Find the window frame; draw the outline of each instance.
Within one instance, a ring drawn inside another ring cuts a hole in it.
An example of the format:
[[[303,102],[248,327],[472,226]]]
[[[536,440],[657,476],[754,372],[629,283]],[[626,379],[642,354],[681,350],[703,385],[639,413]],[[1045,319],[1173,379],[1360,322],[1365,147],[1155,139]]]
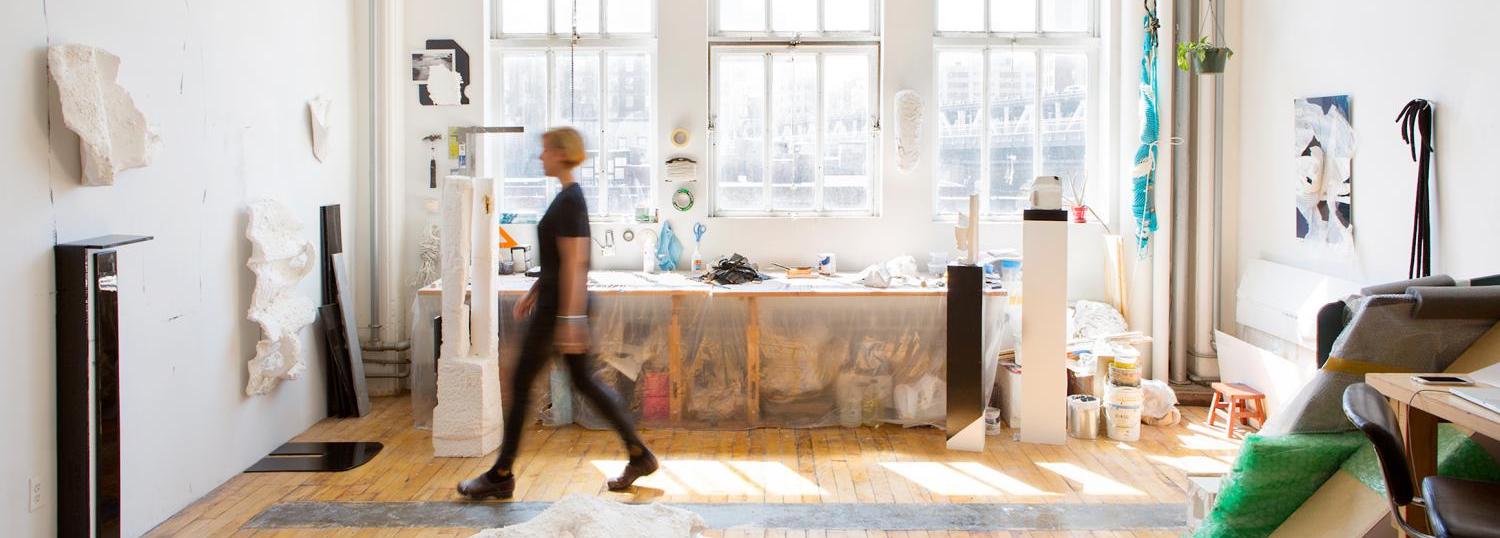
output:
[[[792,45],[788,43],[746,42],[719,42],[710,44],[709,88],[710,148],[708,159],[710,172],[709,193],[710,216],[718,218],[807,217],[879,217],[881,205],[882,147],[880,131],[882,92],[880,85],[881,50],[878,42],[847,42]],[[763,184],[766,210],[725,210],[720,203],[720,181],[718,164],[719,140],[716,128],[720,95],[716,78],[722,57],[727,54],[741,54],[760,53],[764,55],[766,79],[764,93],[766,101],[764,116],[765,133],[762,159],[765,172]],[[818,57],[818,126],[815,153],[818,164],[815,168],[814,205],[813,209],[783,210],[772,207],[773,171],[771,147],[774,139],[770,131],[772,121],[771,92],[774,79],[771,75],[773,57],[786,55],[803,49]],[[857,209],[827,209],[824,200],[825,177],[823,163],[826,158],[825,132],[826,126],[823,54],[863,54],[870,60],[870,141],[866,165],[869,178],[866,207]]]
[[[980,221],[1015,222],[1021,221],[1022,211],[995,212],[990,209],[994,185],[991,166],[990,123],[991,53],[995,51],[1010,52],[1030,51],[1034,56],[1036,73],[1033,103],[1037,107],[1032,119],[1035,141],[1032,151],[1035,175],[1040,175],[1045,167],[1042,101],[1044,96],[1043,77],[1046,53],[1082,54],[1087,60],[1088,88],[1086,99],[1084,179],[1095,203],[1089,205],[1107,222],[1112,215],[1118,187],[1112,182],[1103,180],[1103,173],[1107,170],[1103,131],[1107,91],[1103,86],[1102,63],[1106,57],[1105,44],[1099,33],[1100,0],[1090,0],[1090,31],[1084,32],[990,32],[990,0],[984,0],[985,32],[945,32],[934,28],[932,98],[927,111],[934,118],[932,138],[927,147],[936,160],[941,157],[942,141],[939,122],[941,101],[938,92],[941,82],[938,76],[941,55],[947,52],[978,51],[982,54],[980,81],[980,174],[975,191],[980,194]],[[959,212],[943,212],[939,193],[942,184],[937,171],[940,164],[935,160],[931,191],[934,222],[955,222]],[[1037,28],[1041,29],[1042,0],[1037,0]],[[942,0],[934,2],[934,22],[939,4]]]
[[[984,23],[984,30],[974,31],[963,31],[943,30],[937,26],[941,12],[941,5],[944,0],[933,0],[934,37],[939,38],[997,38],[1014,39],[1031,38],[1049,40],[1072,38],[1099,39],[1101,32],[1101,0],[1086,0],[1090,5],[1087,28],[1082,31],[1045,31],[1043,24],[1044,17],[1043,4],[1051,0],[1033,0],[1035,7],[1035,31],[996,31],[992,29],[991,5],[994,0],[982,0],[982,16]]]
[[[608,54],[615,53],[646,56],[650,69],[648,92],[643,98],[649,105],[650,115],[647,131],[650,135],[646,143],[645,161],[648,165],[649,189],[641,203],[654,207],[658,204],[660,169],[657,157],[659,150],[658,56],[654,40],[608,38],[583,38],[577,48],[578,53],[599,54],[600,84],[599,95],[601,111],[599,131],[594,134],[598,146],[592,149],[600,156],[606,155],[611,145],[608,116],[609,99]],[[489,71],[491,94],[504,99],[504,59],[509,54],[542,54],[546,57],[547,128],[565,125],[560,107],[557,82],[557,70],[567,61],[570,50],[568,37],[545,39],[514,38],[492,39]],[[612,165],[597,157],[586,162],[584,166],[592,166],[597,182],[599,208],[591,208],[590,220],[596,222],[622,222],[634,219],[633,209],[622,213],[609,213],[609,181],[602,179],[613,174]],[[501,192],[498,197],[502,211],[518,214],[517,222],[533,222],[540,219],[541,213],[520,212],[513,209],[505,192],[508,178],[493,159],[485,159],[484,173],[499,180]],[[556,186],[543,178],[548,200],[557,194]],[[492,117],[486,112],[487,124],[501,121]],[[540,136],[542,133],[527,133],[523,136]]]
[[[865,0],[870,5],[870,31],[826,31],[826,0],[801,0],[817,2],[818,31],[775,31],[771,29],[773,17],[773,0],[760,0],[764,4],[765,22],[764,31],[727,31],[721,29],[720,4],[727,0],[709,0],[708,10],[710,42],[719,39],[731,39],[744,41],[776,43],[781,42],[845,42],[853,40],[865,40],[876,39],[881,35],[882,11],[882,0]]]
[[[569,2],[573,0],[489,0],[491,4],[491,40],[501,41],[524,40],[569,40],[572,36],[571,32],[556,32],[557,2]],[[539,2],[547,2],[547,31],[539,33],[503,33],[503,3],[508,2]],[[584,38],[611,40],[623,38],[628,39],[653,39],[658,36],[659,26],[660,0],[646,0],[650,10],[648,18],[650,26],[648,32],[610,32],[608,24],[608,3],[614,0],[599,0],[599,32],[580,32],[579,35]]]

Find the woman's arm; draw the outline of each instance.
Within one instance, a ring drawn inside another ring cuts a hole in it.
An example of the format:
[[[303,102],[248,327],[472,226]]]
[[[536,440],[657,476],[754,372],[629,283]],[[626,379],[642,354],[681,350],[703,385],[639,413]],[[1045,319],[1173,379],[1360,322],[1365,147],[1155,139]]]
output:
[[[587,279],[591,239],[587,237],[558,237],[560,263],[559,280],[559,305],[556,335],[556,343],[561,353],[568,354],[578,354],[587,353],[589,348],[589,332],[587,316]]]
[[[527,319],[531,314],[535,306],[537,297],[539,284],[539,278],[516,303],[513,309],[513,316],[518,321]]]

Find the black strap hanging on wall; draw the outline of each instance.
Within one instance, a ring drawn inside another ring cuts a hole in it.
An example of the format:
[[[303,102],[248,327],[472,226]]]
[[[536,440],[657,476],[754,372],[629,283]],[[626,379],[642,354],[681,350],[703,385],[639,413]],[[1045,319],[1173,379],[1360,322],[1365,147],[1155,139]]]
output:
[[[1434,150],[1431,143],[1434,110],[1431,103],[1422,99],[1415,99],[1406,104],[1397,119],[1403,139],[1411,149],[1413,160],[1418,163],[1416,199],[1408,277],[1412,279],[1431,276],[1431,233],[1430,180],[1431,156]]]

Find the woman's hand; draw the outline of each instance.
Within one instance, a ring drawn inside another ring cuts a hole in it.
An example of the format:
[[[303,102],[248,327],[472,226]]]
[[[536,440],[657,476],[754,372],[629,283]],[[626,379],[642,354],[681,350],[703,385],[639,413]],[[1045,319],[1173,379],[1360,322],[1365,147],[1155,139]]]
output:
[[[515,304],[512,312],[515,319],[519,321],[525,321],[532,313],[536,304],[536,292],[534,288],[521,297]]]
[[[555,344],[559,353],[569,355],[586,354],[589,350],[590,332],[586,317],[576,319],[558,319],[555,331]]]

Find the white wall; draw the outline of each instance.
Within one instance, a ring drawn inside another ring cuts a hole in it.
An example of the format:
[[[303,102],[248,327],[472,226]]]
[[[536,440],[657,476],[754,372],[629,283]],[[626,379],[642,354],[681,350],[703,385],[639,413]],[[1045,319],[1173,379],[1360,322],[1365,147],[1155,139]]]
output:
[[[259,328],[245,319],[254,276],[243,265],[251,249],[244,235],[246,201],[267,196],[285,202],[305,220],[307,238],[317,241],[317,206],[342,202],[346,222],[354,220],[356,121],[354,3],[280,0],[202,4],[176,1],[13,0],[0,7],[0,162],[5,163],[5,196],[0,196],[1,282],[6,282],[6,308],[0,311],[0,342],[5,342],[0,413],[7,441],[0,445],[0,519],[11,536],[55,535],[55,373],[52,245],[109,233],[153,234],[155,241],[125,248],[121,253],[124,534],[140,535],[324,416],[320,345],[311,327],[303,332],[303,350],[310,359],[308,375],[259,398],[242,393]],[[72,42],[104,47],[122,58],[120,80],[161,135],[163,146],[151,167],[123,173],[113,187],[80,187],[77,137],[63,127],[47,82],[46,46]],[[332,99],[334,139],[329,161],[321,164],[311,157],[306,101],[319,93]],[[28,476],[45,481],[43,509],[28,514],[25,492]],[[310,298],[319,297],[318,277],[309,276],[298,289]]]
[[[1494,163],[1495,125],[1500,116],[1500,71],[1493,70],[1500,53],[1488,39],[1493,21],[1500,17],[1500,3],[1484,0],[1452,0],[1430,8],[1410,1],[1384,0],[1299,1],[1261,0],[1242,3],[1241,35],[1229,70],[1239,70],[1238,127],[1227,143],[1237,152],[1238,167],[1227,170],[1240,195],[1225,202],[1238,205],[1238,263],[1263,258],[1360,282],[1390,281],[1406,278],[1414,201],[1416,168],[1393,120],[1408,100],[1422,97],[1437,103],[1434,244],[1434,272],[1464,277],[1500,273],[1500,249],[1495,248],[1500,225],[1494,205],[1500,198],[1500,178]],[[1350,94],[1352,122],[1360,145],[1354,161],[1353,211],[1356,246],[1352,252],[1332,252],[1298,242],[1294,233],[1292,103],[1296,97]]]

